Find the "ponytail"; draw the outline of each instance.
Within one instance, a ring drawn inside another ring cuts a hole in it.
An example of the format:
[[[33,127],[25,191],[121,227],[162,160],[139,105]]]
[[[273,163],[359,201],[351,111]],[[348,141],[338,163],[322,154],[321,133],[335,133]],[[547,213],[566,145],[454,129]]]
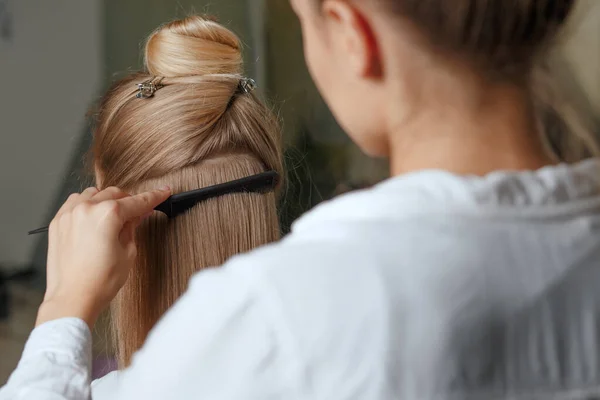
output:
[[[600,120],[595,114],[591,103],[570,67],[561,56],[551,56],[536,64],[532,71],[530,85],[542,137],[548,149],[557,161],[571,163],[580,161],[587,158],[600,156],[600,146],[598,142],[598,135],[600,135]]]

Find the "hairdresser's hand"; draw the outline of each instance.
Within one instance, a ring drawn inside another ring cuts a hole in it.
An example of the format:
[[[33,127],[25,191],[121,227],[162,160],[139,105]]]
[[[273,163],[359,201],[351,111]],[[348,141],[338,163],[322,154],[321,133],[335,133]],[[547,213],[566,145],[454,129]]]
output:
[[[155,207],[169,197],[171,191],[167,188],[132,196],[115,188],[109,188],[100,192],[94,188],[89,188],[82,193],[72,195],[61,208],[50,225],[47,267],[47,288],[44,300],[40,308],[36,325],[52,320],[65,317],[77,317],[82,319],[92,328],[99,315],[108,305],[125,283],[136,256],[135,230],[143,218],[150,214]]]

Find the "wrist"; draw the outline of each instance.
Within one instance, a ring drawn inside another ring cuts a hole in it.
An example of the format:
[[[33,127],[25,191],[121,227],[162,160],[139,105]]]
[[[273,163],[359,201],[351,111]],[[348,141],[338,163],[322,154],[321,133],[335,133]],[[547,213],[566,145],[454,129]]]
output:
[[[68,317],[78,318],[84,321],[88,326],[92,330],[100,313],[87,306],[83,302],[57,298],[50,298],[43,301],[39,308],[35,326],[38,326],[46,322],[63,318],[70,318]]]

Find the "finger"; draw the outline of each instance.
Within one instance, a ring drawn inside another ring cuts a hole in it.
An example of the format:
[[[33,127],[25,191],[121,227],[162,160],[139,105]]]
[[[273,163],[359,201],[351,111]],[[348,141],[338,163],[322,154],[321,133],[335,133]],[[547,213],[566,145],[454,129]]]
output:
[[[105,189],[97,194],[90,198],[90,202],[95,204],[99,203],[103,201],[112,200],[118,200],[129,196],[129,194],[123,191],[116,187],[110,187]]]
[[[118,209],[120,218],[123,223],[142,217],[153,211],[155,207],[169,198],[171,192],[169,187],[161,189],[142,193],[117,200],[119,206]]]
[[[86,189],[81,193],[81,194],[78,201],[81,202],[86,201],[90,199],[94,196],[99,193],[98,189],[94,187],[90,187]]]

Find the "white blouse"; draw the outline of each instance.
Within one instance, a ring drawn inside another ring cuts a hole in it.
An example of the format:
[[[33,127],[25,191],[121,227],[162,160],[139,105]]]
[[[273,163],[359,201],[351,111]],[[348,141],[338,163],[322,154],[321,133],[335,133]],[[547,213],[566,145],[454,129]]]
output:
[[[83,321],[67,318],[46,323],[33,330],[18,367],[0,393],[0,399],[44,399],[63,400],[104,399],[326,399],[415,400],[514,399],[584,399],[600,392],[600,163],[592,160],[573,166],[562,165],[524,173],[497,172],[484,177],[461,177],[438,171],[425,171],[391,179],[369,190],[344,196],[314,209],[293,226],[293,233],[279,243],[234,258],[223,267],[195,275],[187,292],[156,326],[128,369],[90,386],[91,335]]]

